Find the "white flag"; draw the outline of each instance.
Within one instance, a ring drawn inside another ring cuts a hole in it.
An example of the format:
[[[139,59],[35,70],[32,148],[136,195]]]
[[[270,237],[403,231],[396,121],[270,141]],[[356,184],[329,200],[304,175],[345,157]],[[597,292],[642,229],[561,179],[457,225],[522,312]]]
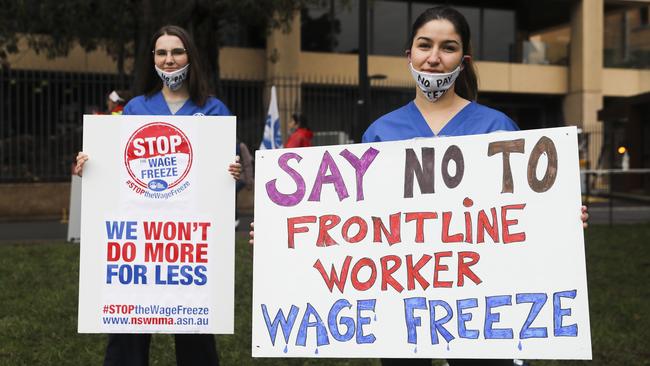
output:
[[[271,97],[268,112],[266,119],[262,142],[259,149],[270,149],[281,148],[283,147],[280,132],[280,124],[278,107],[277,103],[276,90],[275,86],[272,86],[271,91]]]

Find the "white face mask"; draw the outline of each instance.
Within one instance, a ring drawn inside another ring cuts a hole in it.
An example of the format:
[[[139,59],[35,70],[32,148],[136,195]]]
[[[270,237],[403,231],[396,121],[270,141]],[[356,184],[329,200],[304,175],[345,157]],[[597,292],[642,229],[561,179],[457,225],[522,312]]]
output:
[[[432,102],[436,101],[453,85],[461,70],[461,64],[454,70],[448,73],[431,73],[421,72],[414,69],[412,63],[408,63],[413,77],[417,85],[424,94],[427,99]]]
[[[172,72],[166,72],[162,70],[155,65],[154,65],[157,73],[164,83],[164,84],[168,86],[170,90],[175,91],[179,89],[182,85],[185,79],[187,78],[189,63],[182,68]]]

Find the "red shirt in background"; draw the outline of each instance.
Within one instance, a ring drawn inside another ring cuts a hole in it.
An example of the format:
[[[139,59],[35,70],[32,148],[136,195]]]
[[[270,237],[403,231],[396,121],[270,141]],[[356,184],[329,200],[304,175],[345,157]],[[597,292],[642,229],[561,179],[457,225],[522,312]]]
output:
[[[122,115],[123,113],[124,106],[122,105],[117,105],[111,112],[110,114],[113,115]]]
[[[284,147],[287,148],[304,147],[308,147],[312,146],[313,131],[306,128],[298,128],[294,133],[290,135]]]

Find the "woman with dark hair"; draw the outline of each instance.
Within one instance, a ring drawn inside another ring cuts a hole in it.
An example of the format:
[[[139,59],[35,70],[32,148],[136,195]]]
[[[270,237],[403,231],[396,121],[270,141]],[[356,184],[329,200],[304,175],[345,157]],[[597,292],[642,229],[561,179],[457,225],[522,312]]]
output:
[[[152,38],[150,46],[152,56],[153,68],[148,66],[143,80],[145,94],[134,98],[125,109],[125,114],[167,115],[171,114],[188,115],[230,115],[228,108],[219,100],[208,95],[208,88],[196,46],[186,30],[180,27],[172,25],[166,25],[156,32]]]
[[[208,95],[208,89],[200,63],[197,49],[187,31],[177,26],[169,25],[161,28],[152,38],[150,47],[153,67],[148,65],[144,80],[145,94],[134,98],[124,107],[123,115],[187,115],[200,116],[207,115],[214,116],[231,115],[230,111],[220,100]],[[104,362],[104,366],[146,366],[149,362],[149,347],[151,338],[151,334],[110,334]],[[219,364],[214,336],[210,334],[175,334],[175,341],[177,365],[198,365],[213,366]],[[77,157],[77,163],[74,170],[75,174],[81,175],[84,165],[88,159],[87,154],[80,152]],[[239,179],[241,165],[236,162],[229,166],[228,170],[235,179]]]
[[[451,7],[441,6],[425,10],[414,22],[405,54],[407,58],[410,71],[417,85],[415,99],[408,104],[377,119],[364,133],[362,142],[373,142],[403,140],[421,137],[452,136],[479,134],[497,131],[518,131],[517,125],[503,113],[476,103],[477,93],[477,78],[472,60],[469,25],[463,15]],[[466,365],[513,365],[513,360],[448,360],[449,366]],[[382,365],[401,365],[404,361],[410,365],[431,365],[431,359],[382,359]]]
[[[292,132],[287,141],[284,147],[286,148],[305,147],[313,146],[312,145],[313,132],[309,129],[307,125],[306,118],[302,115],[298,113],[293,113],[291,120],[288,124],[288,128]]]
[[[404,140],[422,137],[457,136],[491,133],[497,131],[515,131],[519,128],[509,117],[498,111],[476,103],[477,93],[477,77],[472,60],[469,25],[461,13],[447,5],[426,9],[414,22],[405,53],[408,61],[408,66],[417,86],[415,99],[406,105],[381,117],[371,124],[363,135],[362,142],[374,142]],[[448,360],[449,366],[472,365],[513,365],[513,360],[471,360]],[[430,365],[431,361],[427,359],[382,359],[382,365],[400,365],[404,362],[410,365]],[[582,219],[586,226],[586,209],[583,205]]]
[[[472,59],[469,25],[463,15],[451,7],[441,6],[428,9],[421,14],[413,24],[409,43],[405,53],[409,62],[408,66],[417,86],[415,99],[406,105],[381,117],[372,124],[363,135],[362,142],[371,142],[401,140],[422,137],[470,135],[500,131],[511,131],[518,130],[517,125],[503,113],[476,103],[477,93],[477,78]]]

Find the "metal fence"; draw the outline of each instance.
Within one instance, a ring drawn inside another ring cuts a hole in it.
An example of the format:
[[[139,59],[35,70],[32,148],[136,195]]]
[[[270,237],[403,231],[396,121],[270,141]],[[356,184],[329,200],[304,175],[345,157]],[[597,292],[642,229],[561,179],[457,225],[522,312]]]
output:
[[[607,169],[585,170],[581,171],[581,183],[584,203],[591,206],[589,215],[596,219],[596,223],[609,223],[610,226],[616,222],[628,223],[648,222],[650,218],[650,169]],[[599,221],[596,215],[600,215]]]
[[[603,124],[579,134],[579,142],[581,169],[581,186],[583,197],[583,202],[591,206],[590,210],[591,220],[597,223],[607,223],[611,225],[616,222],[632,223],[637,222],[646,222],[650,216],[650,170],[647,162],[642,159],[636,163],[637,167],[631,167],[629,156],[626,157],[624,148],[625,131],[613,129],[611,124]]]
[[[81,147],[82,115],[104,109],[107,92],[113,89],[128,88],[128,80],[115,75],[101,74],[36,71],[1,71],[0,76],[0,181],[36,181],[69,179],[69,174],[74,155]]]
[[[68,181],[75,154],[82,148],[82,115],[104,110],[107,94],[113,89],[130,89],[130,79],[112,74],[82,73],[18,70],[1,70],[0,75],[0,182]],[[310,128],[316,132],[333,131],[349,137],[353,136],[358,110],[358,89],[354,80],[320,79],[276,78],[273,82],[277,89],[281,117],[286,118],[295,112],[302,112],[307,118]],[[254,150],[258,148],[261,141],[268,104],[270,84],[264,81],[223,78],[221,87],[223,93],[219,96],[237,117],[238,123],[237,130],[238,138]],[[371,92],[371,120],[405,103],[413,97],[412,85],[390,86],[373,81]],[[361,132],[367,126],[356,126]]]
[[[581,171],[583,175],[583,192],[599,196],[617,196],[621,197],[632,196],[650,196],[650,161],[642,156],[637,158],[635,164],[630,161],[628,147],[626,148],[626,130],[622,128],[613,128],[611,124],[603,123],[600,129],[594,129],[587,131],[582,131],[579,136],[579,142],[581,165]],[[641,154],[640,150],[636,152],[637,154]]]
[[[130,79],[113,74],[11,70],[0,71],[0,182],[68,181],[76,152],[82,149],[82,115],[104,110],[107,93],[114,89],[130,89]],[[348,143],[360,138],[355,133],[368,127],[358,125],[358,89],[355,79],[278,77],[271,81],[224,78],[221,85],[222,94],[219,96],[237,117],[237,137],[255,151],[260,145],[267,111],[271,84],[276,85],[281,118],[286,121],[293,112],[301,112],[307,119],[309,127],[316,133],[314,144]],[[580,154],[583,170],[620,169],[622,156],[614,151],[622,138],[604,128],[582,132],[580,136]],[[413,85],[386,85],[380,80],[373,80],[369,104],[371,121],[411,100],[413,96]],[[591,174],[588,187],[592,194],[607,194],[610,190],[610,174]],[[649,175],[641,185],[649,192]]]

